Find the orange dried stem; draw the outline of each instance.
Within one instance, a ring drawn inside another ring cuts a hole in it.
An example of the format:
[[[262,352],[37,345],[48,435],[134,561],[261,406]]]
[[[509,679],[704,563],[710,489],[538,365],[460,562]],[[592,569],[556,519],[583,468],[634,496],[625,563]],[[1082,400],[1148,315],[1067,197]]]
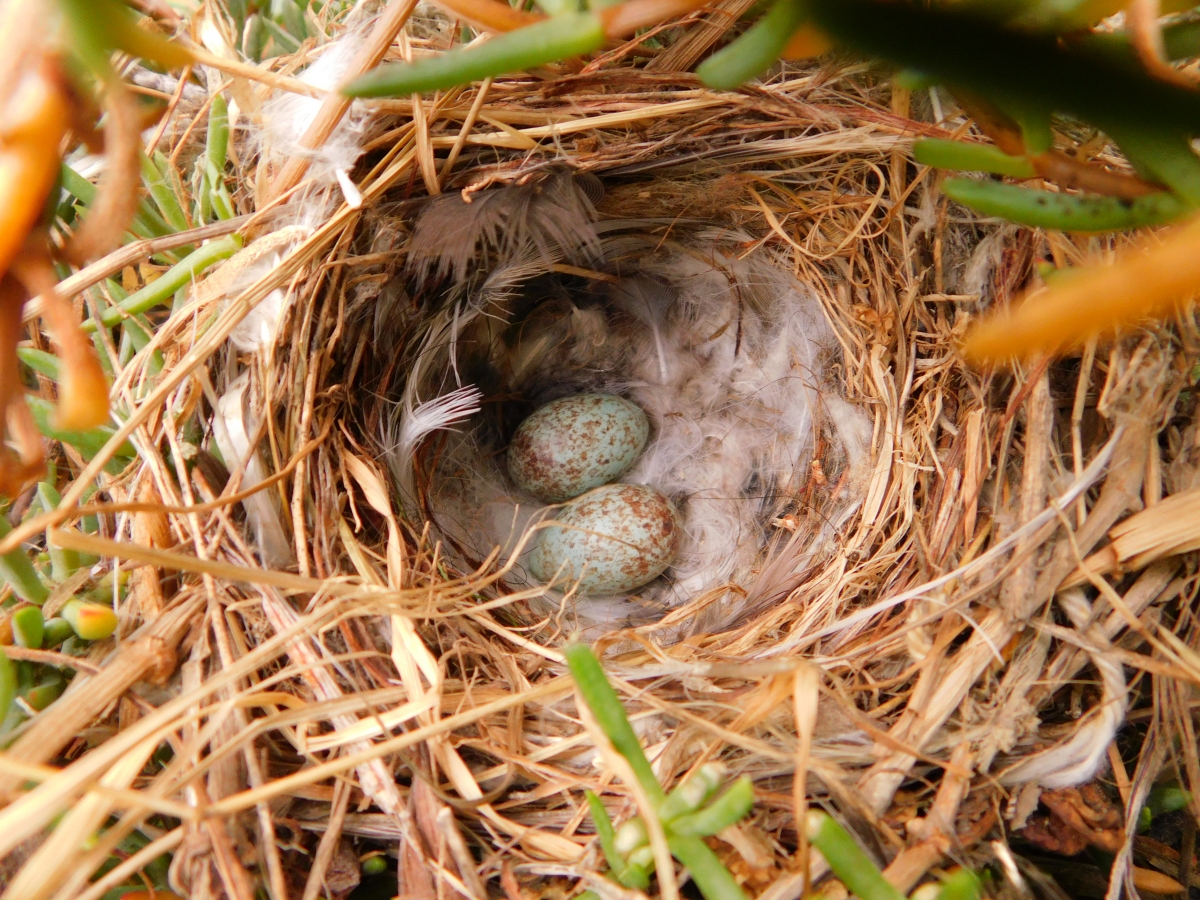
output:
[[[784,48],[781,55],[785,60],[794,61],[809,59],[820,56],[832,49],[832,42],[812,24],[806,23],[799,28],[792,36]]]
[[[15,268],[15,273],[22,281],[29,294],[41,295],[43,304],[42,315],[48,325],[63,364],[59,384],[59,398],[55,426],[65,431],[85,431],[106,423],[109,410],[108,385],[94,348],[82,330],[71,306],[58,290],[48,251],[31,239]]]
[[[962,352],[976,363],[995,362],[1044,353],[1058,353],[1083,347],[1091,338],[1109,335],[1146,319],[1162,318],[1200,291],[1200,216],[1164,234],[1145,237],[1138,248],[1125,254],[1115,265],[1089,267],[1062,273],[1052,286],[1029,295],[1019,307],[992,316],[976,325],[966,337]]]
[[[495,0],[435,0],[436,3],[473,26],[494,33],[503,33],[533,24],[545,18],[541,15],[512,8],[506,3],[495,2]]]
[[[620,39],[628,37],[640,29],[653,26],[689,13],[704,6],[707,0],[628,0],[617,5],[606,7],[597,11],[603,24],[606,36],[611,39]]]
[[[59,149],[70,123],[70,104],[55,66],[49,58],[43,58],[40,65],[31,68],[22,75],[13,94],[0,110],[0,276],[8,269],[30,232],[40,222],[47,196],[55,183],[59,168]]]
[[[115,248],[132,219],[138,205],[140,181],[140,138],[141,124],[136,103],[124,84],[118,80],[111,80],[105,86],[104,105],[107,116],[104,130],[106,165],[105,173],[98,186],[97,196],[83,222],[66,249],[67,256],[80,265]]]

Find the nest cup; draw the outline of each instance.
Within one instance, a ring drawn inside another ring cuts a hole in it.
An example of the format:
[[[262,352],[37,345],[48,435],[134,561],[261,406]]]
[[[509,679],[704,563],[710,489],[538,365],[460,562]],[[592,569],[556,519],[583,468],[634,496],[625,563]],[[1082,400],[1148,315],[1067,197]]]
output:
[[[490,558],[503,573],[502,588],[527,592],[543,586],[530,574],[527,556],[556,510],[519,490],[506,472],[505,454],[517,425],[542,404],[572,395],[601,392],[622,396],[644,410],[652,426],[648,447],[620,482],[649,485],[668,497],[678,511],[683,533],[678,554],[664,574],[642,588],[620,594],[577,593],[569,579],[556,580],[532,597],[536,606],[568,606],[583,626],[601,627],[651,621],[672,608],[699,600],[706,613],[691,620],[690,629],[722,628],[755,606],[753,585],[767,546],[794,535],[781,527],[804,501],[818,440],[826,449],[825,476],[842,479],[843,489],[834,493],[822,527],[794,536],[792,577],[803,572],[853,506],[851,469],[866,457],[866,417],[844,401],[826,373],[837,348],[816,297],[766,250],[746,252],[752,237],[722,223],[597,217],[594,204],[604,189],[597,178],[557,174],[536,184],[498,188],[465,200],[457,194],[432,200],[418,215],[406,265],[409,291],[377,309],[377,332],[398,325],[405,337],[394,409],[385,421],[383,449],[406,515],[425,522],[458,566],[471,571]]]

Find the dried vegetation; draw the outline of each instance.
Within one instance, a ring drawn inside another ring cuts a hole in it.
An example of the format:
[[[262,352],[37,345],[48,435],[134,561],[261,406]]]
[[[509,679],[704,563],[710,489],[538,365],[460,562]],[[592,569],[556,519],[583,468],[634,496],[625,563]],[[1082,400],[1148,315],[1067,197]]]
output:
[[[1164,777],[1200,787],[1194,712],[1200,648],[1193,521],[1172,512],[1200,491],[1200,435],[1194,419],[1198,329],[1190,311],[1074,358],[985,373],[963,365],[956,348],[970,317],[1025,287],[1041,258],[1076,261],[1111,252],[1110,243],[977,222],[939,197],[932,175],[905,156],[913,137],[963,134],[967,120],[898,90],[867,69],[829,59],[736,94],[711,94],[678,70],[718,33],[698,13],[670,31],[667,51],[632,42],[575,71],[507,79],[423,101],[375,101],[365,156],[351,174],[363,197],[356,209],[236,136],[228,181],[241,218],[219,227],[248,235],[248,247],[201,279],[143,349],[116,369],[117,433],[90,463],[56,449],[65,506],[17,526],[3,548],[25,540],[99,555],[101,572],[129,572],[117,640],[93,646],[62,699],[26,723],[0,759],[0,844],[10,897],[92,900],[169,851],[173,886],[190,897],[253,898],[257,881],[274,898],[346,894],[360,878],[357,856],[375,848],[396,856],[404,897],[560,897],[582,884],[608,900],[627,895],[601,879],[583,788],[599,793],[618,821],[636,809],[626,785],[596,759],[562,662],[567,616],[540,616],[492,570],[454,572],[419,521],[403,519],[380,457],[380,423],[405,373],[391,368],[407,332],[374,333],[371,309],[383,292],[405,293],[402,272],[412,213],[431,190],[482,190],[568,166],[606,180],[600,214],[645,218],[656,235],[721,223],[754,234],[744,253],[771,253],[817,293],[840,349],[832,368],[842,395],[865,411],[873,427],[858,509],[801,578],[779,575],[850,476],[847,461],[817,457],[730,629],[676,640],[677,627],[715,599],[711,594],[602,641],[605,663],[666,785],[714,758],[756,782],[754,817],[712,843],[752,896],[794,900],[823,869],[807,859],[795,823],[812,804],[834,811],[906,891],[939,866],[995,866],[994,893],[1056,895],[1030,857],[1092,843],[1112,855],[1112,886],[1160,875],[1200,882],[1167,842],[1137,837],[1129,816]],[[233,386],[242,388],[225,414],[257,451],[260,472],[234,464],[228,481],[192,448]],[[227,66],[208,81],[237,97],[249,130],[268,89],[287,89],[307,47],[261,72]],[[177,88],[159,145],[182,172],[203,146],[206,99]],[[149,246],[131,244],[72,276],[77,292],[124,271],[133,290],[154,273]],[[285,299],[277,339],[240,350],[228,338],[276,290]],[[249,481],[283,524],[274,564],[243,519]],[[153,842],[93,883],[92,876],[134,828]],[[415,48],[442,40],[434,19],[413,26]],[[116,473],[104,468],[127,438],[138,457]],[[280,214],[304,229],[269,247]],[[74,527],[82,510],[100,517],[96,534]],[[83,508],[83,485],[100,484]]]

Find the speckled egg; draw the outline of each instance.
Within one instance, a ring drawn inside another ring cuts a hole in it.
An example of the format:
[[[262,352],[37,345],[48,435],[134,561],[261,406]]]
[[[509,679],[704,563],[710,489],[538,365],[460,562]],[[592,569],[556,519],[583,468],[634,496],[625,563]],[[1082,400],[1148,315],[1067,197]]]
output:
[[[614,481],[630,469],[645,447],[649,434],[649,424],[645,413],[633,403],[614,395],[596,393],[564,397],[539,408],[520,424],[511,441],[507,458],[510,476],[519,488],[544,502],[555,503],[576,497],[593,488]]]
[[[681,536],[680,516],[666,496],[648,485],[613,484],[599,487],[565,505],[555,516],[556,525],[546,527],[539,532],[529,558],[529,569],[537,580],[548,582],[558,574],[558,584],[563,587],[578,580],[580,592],[595,594],[615,594],[633,590],[656,578],[671,564],[679,548]]]

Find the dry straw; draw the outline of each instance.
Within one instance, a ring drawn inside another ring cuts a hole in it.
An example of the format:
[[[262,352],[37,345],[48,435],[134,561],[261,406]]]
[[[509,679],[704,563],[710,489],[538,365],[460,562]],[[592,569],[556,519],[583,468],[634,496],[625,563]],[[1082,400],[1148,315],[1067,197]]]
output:
[[[239,138],[231,180],[241,218],[118,250],[67,280],[78,291],[171,246],[240,231],[249,247],[205,275],[148,346],[117,369],[117,432],[88,464],[70,456],[62,505],[15,528],[0,551],[34,539],[98,555],[105,570],[133,570],[119,639],[89,657],[63,698],[33,720],[0,757],[0,842],[9,900],[95,898],[159,853],[173,852],[172,882],[193,897],[251,898],[256,878],[271,897],[314,896],[345,839],[371,839],[397,856],[405,895],[464,897],[591,888],[607,898],[636,896],[601,880],[583,789],[596,791],[619,822],[645,803],[595,746],[562,663],[566,616],[537,614],[529,595],[506,590],[503,570],[454,571],[419,518],[404,518],[380,457],[379,427],[406,374],[388,367],[409,331],[372,332],[372,308],[401,283],[411,217],[426,187],[470,192],[539,178],[564,164],[608,181],[600,215],[642,219],[664,241],[700,223],[748,231],[743,254],[768,254],[815,291],[837,346],[828,364],[837,391],[870,419],[870,453],[859,508],[798,579],[782,561],[802,548],[789,537],[818,531],[847,464],[818,454],[729,628],[675,642],[676,627],[713,601],[702,595],[656,622],[609,636],[604,659],[664,785],[715,759],[756,782],[754,816],[712,844],[753,895],[792,900],[825,870],[795,826],[814,805],[837,811],[906,890],[947,859],[987,865],[999,817],[1011,815],[1031,778],[1004,778],[1036,757],[1041,784],[1090,759],[1144,791],[1168,752],[1188,785],[1200,784],[1189,690],[1200,678],[1193,612],[1195,525],[1177,511],[1195,506],[1200,445],[1190,388],[1198,330],[1190,313],[1070,360],[985,373],[965,366],[956,348],[968,322],[984,306],[1003,304],[1028,281],[1036,258],[1080,261],[1112,246],[976,222],[939,196],[932,172],[910,165],[904,151],[915,136],[957,136],[971,127],[951,108],[946,119],[864,68],[833,61],[787,70],[738,94],[713,94],[679,71],[719,33],[697,13],[667,53],[630,42],[591,66],[492,81],[430,100],[374,102],[351,203],[295,166],[275,166]],[[255,485],[233,459],[228,487],[180,477],[185,425],[208,421],[238,372],[246,373],[242,424],[266,472]],[[1104,665],[1115,666],[1140,693],[1165,696],[1145,745],[1116,744],[1114,731],[1054,711],[1071,690],[1096,705]],[[209,43],[210,84],[262,104],[273,90],[332,100],[296,77],[300,55],[259,68],[233,63]],[[269,499],[293,562],[264,568],[238,502],[253,488]],[[228,342],[246,317],[277,290],[284,300],[276,340],[247,353]],[[196,106],[180,102],[159,146],[173,160],[203,147],[203,128],[185,127]],[[281,217],[303,227],[264,270],[247,262]],[[87,880],[135,828],[154,842],[90,888]],[[75,528],[89,485],[99,482],[104,537]],[[1085,586],[1090,620],[1058,612],[1063,586]],[[410,44],[423,52],[445,22],[408,22]],[[387,50],[412,6],[393,3],[381,21]],[[138,456],[119,476],[104,469],[127,440]],[[338,124],[335,115],[309,136],[313,148]],[[254,131],[258,112],[247,101],[239,113]]]

